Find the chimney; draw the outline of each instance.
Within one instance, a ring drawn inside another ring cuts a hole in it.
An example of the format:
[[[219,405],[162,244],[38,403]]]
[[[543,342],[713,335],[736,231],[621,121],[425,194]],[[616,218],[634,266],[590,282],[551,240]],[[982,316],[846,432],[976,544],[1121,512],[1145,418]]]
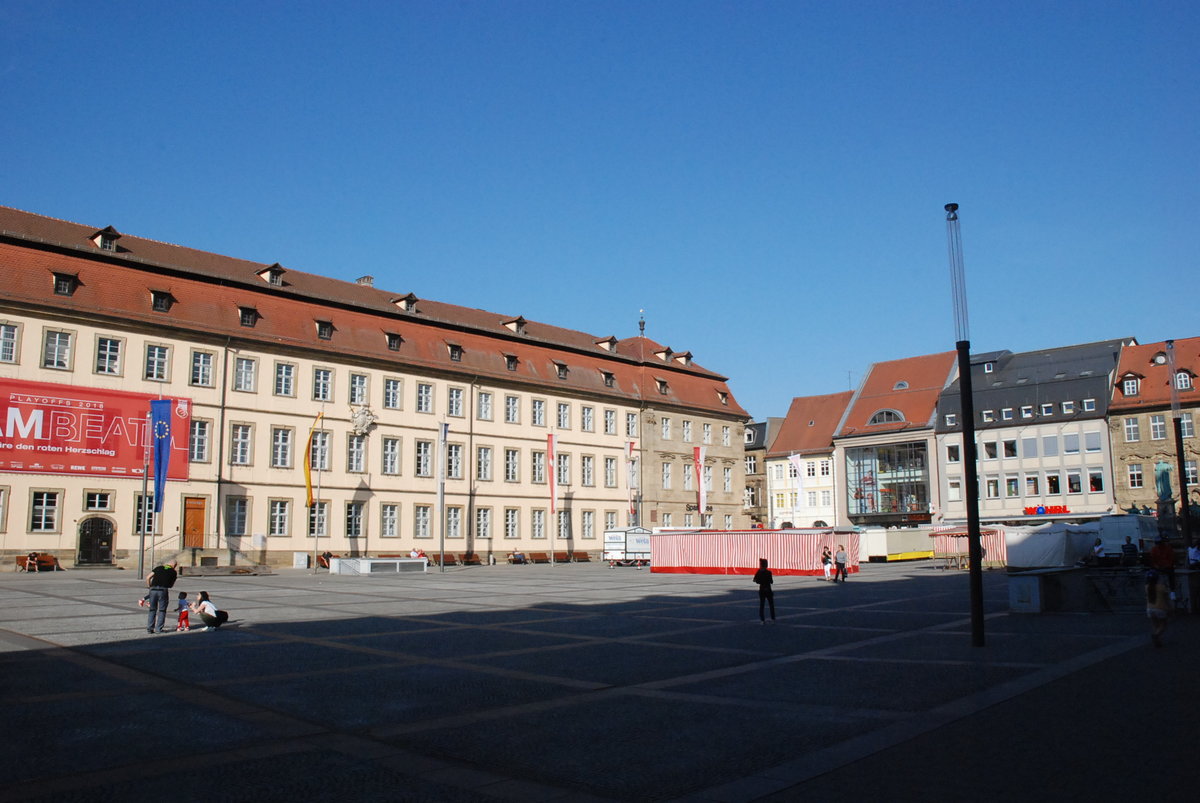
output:
[[[356,279],[356,284],[363,286],[369,287],[373,287],[374,277],[369,275],[365,275]]]

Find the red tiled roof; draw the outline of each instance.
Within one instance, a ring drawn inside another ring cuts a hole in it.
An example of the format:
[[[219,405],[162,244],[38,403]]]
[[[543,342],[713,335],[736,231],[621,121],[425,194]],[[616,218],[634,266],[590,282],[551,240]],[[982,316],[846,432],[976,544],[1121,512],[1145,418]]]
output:
[[[1171,390],[1174,377],[1169,375],[1169,367],[1166,362],[1159,363],[1155,361],[1156,355],[1166,355],[1166,342],[1127,345],[1122,348],[1119,363],[1114,376],[1115,388],[1108,408],[1110,412],[1128,411],[1140,408],[1161,407],[1169,406],[1171,402]],[[1178,397],[1182,408],[1200,406],[1200,337],[1174,340],[1175,371],[1188,371],[1192,378],[1191,390],[1178,390]],[[1131,375],[1141,379],[1138,396],[1125,396],[1122,391],[1122,379]]]
[[[273,286],[258,275],[270,266],[122,234],[115,253],[101,250],[91,239],[98,228],[48,218],[0,206],[0,249],[0,301],[14,301],[30,309],[64,310],[177,330],[195,339],[231,339],[324,351],[333,357],[394,362],[398,371],[410,367],[536,384],[565,393],[575,392],[696,408],[735,417],[749,417],[734,399],[723,377],[698,366],[660,360],[647,350],[645,369],[621,347],[610,353],[594,335],[530,321],[520,336],[504,325],[520,317],[419,299],[414,313],[402,311],[394,302],[403,294],[287,269],[281,286]],[[80,286],[71,297],[51,293],[54,272],[77,274]],[[176,302],[168,314],[150,311],[150,289],[169,292]],[[240,326],[238,307],[255,307],[260,317],[254,328]],[[331,341],[317,338],[315,320],[332,321],[335,330]],[[387,350],[385,332],[401,335],[400,351]],[[447,339],[462,347],[462,361],[450,361]],[[667,393],[662,395],[648,368],[667,379]],[[519,357],[516,371],[507,371],[505,353]],[[567,364],[567,379],[560,379],[555,362]],[[604,373],[613,374],[613,387],[605,387]],[[138,271],[143,277],[134,282],[129,271]]]
[[[939,394],[955,376],[956,351],[876,363],[872,365],[856,393],[835,437],[856,437],[932,426]],[[902,418],[900,422],[868,425],[873,416],[884,410],[896,411]]]
[[[832,437],[853,395],[853,390],[833,394],[794,398],[776,437],[766,450],[769,457],[793,454],[808,454],[832,451]]]

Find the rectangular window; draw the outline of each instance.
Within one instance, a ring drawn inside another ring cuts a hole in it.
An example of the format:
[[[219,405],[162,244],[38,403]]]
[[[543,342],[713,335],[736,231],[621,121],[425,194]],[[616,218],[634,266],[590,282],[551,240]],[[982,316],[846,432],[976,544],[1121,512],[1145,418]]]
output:
[[[292,454],[293,432],[290,428],[272,428],[272,441],[271,468],[290,468],[292,464]]]
[[[692,421],[684,419],[681,423],[682,430],[681,431],[681,435],[683,442],[692,442]]]
[[[362,405],[367,404],[368,400],[368,376],[363,374],[351,373],[349,379],[349,404]]]
[[[398,475],[400,472],[401,461],[400,446],[400,440],[397,438],[386,437],[382,439],[382,459],[381,472],[385,475]]]
[[[593,432],[595,427],[594,420],[594,408],[589,406],[581,406],[581,429],[586,432]]]
[[[595,485],[595,458],[589,455],[585,455],[581,457],[581,484],[586,487],[590,487]]]
[[[451,539],[459,539],[463,537],[462,524],[463,514],[463,509],[458,506],[448,506],[445,511],[446,538]]]
[[[463,446],[460,444],[448,444],[446,448],[446,469],[447,477],[451,479],[463,479]]]
[[[1043,416],[1053,416],[1053,404],[1049,403],[1045,403],[1040,405],[1040,414]]]
[[[15,363],[17,351],[17,329],[16,325],[10,324],[0,324],[0,362],[7,363]]]
[[[504,478],[506,482],[519,482],[519,465],[520,455],[518,449],[510,449],[506,448],[504,451]]]
[[[663,440],[668,440],[671,438],[672,424],[670,417],[661,417],[661,436]]]
[[[433,467],[432,463],[433,453],[433,443],[429,441],[418,440],[415,444],[415,474],[419,477],[429,477],[433,476]]]
[[[1139,419],[1135,417],[1128,417],[1123,420],[1124,428],[1124,436],[1126,442],[1136,442],[1140,441],[1140,428]]]
[[[1003,408],[1001,411],[1001,419],[1005,421],[1012,420],[1014,416],[1014,412],[1012,408]]]
[[[536,451],[531,452],[531,482],[538,484],[542,484],[546,482],[546,452]]]
[[[1018,454],[1017,449],[1017,443],[1016,439],[1007,439],[1002,441],[1003,455],[1004,458],[1016,458]]]
[[[610,530],[616,528],[618,520],[618,516],[616,512],[610,511],[605,511],[605,529]]]
[[[1066,455],[1078,454],[1080,451],[1080,441],[1078,433],[1069,433],[1063,435],[1063,453]]]
[[[1074,414],[1075,410],[1073,401],[1065,401],[1061,403],[1061,410],[1064,415],[1069,415]]]
[[[252,426],[248,424],[231,424],[231,438],[230,461],[231,465],[250,465],[251,461],[252,431]]]
[[[1082,492],[1082,476],[1080,470],[1069,470],[1066,472],[1067,490],[1067,494],[1078,494]]]
[[[731,442],[731,428],[728,426],[722,426],[722,446],[730,446]]]
[[[308,512],[308,537],[328,537],[328,503],[324,501],[314,501]]]
[[[364,511],[365,503],[358,501],[346,502],[345,515],[345,533],[347,538],[361,538],[364,534]]]
[[[481,446],[476,448],[476,479],[483,481],[490,481],[492,478],[492,448],[487,446]]]
[[[944,415],[944,422],[946,426],[955,426],[957,422],[957,418],[956,414],[951,413]]]
[[[274,395],[278,396],[291,397],[295,396],[295,366],[287,363],[276,363],[275,370]]]
[[[92,511],[106,511],[112,509],[112,494],[108,492],[96,491],[85,492],[85,510]]]
[[[1042,437],[1042,448],[1043,456],[1048,457],[1053,457],[1058,455],[1058,440],[1057,436],[1051,435]]]
[[[433,413],[433,385],[425,383],[417,383],[416,411],[419,413]]]
[[[1034,473],[1025,474],[1025,495],[1029,497],[1035,497],[1040,496],[1040,478],[1038,474]]]
[[[481,420],[490,421],[493,417],[493,393],[482,391],[477,392],[477,418]]]
[[[1127,470],[1128,486],[1132,489],[1139,489],[1144,487],[1143,465],[1139,463],[1135,464],[1127,464]]]
[[[1181,425],[1180,430],[1181,437],[1186,438],[1194,437],[1193,418],[1191,412],[1183,412],[1180,416],[1180,421]]]
[[[97,341],[96,363],[95,370],[97,374],[116,375],[121,374],[121,364],[120,360],[122,343],[119,339],[101,337]]]
[[[1135,378],[1124,379],[1122,383],[1122,389],[1123,395],[1129,397],[1136,396],[1138,393],[1138,380]]]
[[[556,455],[556,474],[558,485],[566,485],[570,484],[570,454],[560,453]]]
[[[1151,440],[1164,440],[1166,437],[1166,432],[1165,415],[1160,414],[1150,415],[1150,426]]]
[[[617,483],[617,460],[612,457],[605,457],[604,461],[605,483],[605,487],[616,487]]]
[[[268,502],[268,536],[287,536],[290,531],[290,502],[286,500],[275,499]]]
[[[492,535],[491,530],[491,508],[477,508],[475,518],[475,536],[480,539],[490,539]]]
[[[558,523],[558,538],[565,540],[573,538],[571,526],[571,519],[569,511],[563,510],[559,510],[557,515]]]
[[[400,409],[402,396],[402,385],[401,380],[394,378],[387,378],[384,380],[383,403],[383,407],[387,409]]]
[[[672,464],[668,462],[661,463],[661,486],[664,490],[672,488]]]
[[[535,426],[545,426],[545,403],[543,400],[533,399],[531,405],[531,423]]]
[[[1096,409],[1096,401],[1094,398],[1082,399],[1082,407],[1083,411],[1088,412],[1094,412]]]
[[[417,538],[431,538],[432,507],[425,505],[416,505],[414,508],[414,536]]]
[[[1034,410],[1032,405],[1025,405],[1020,408],[1021,419],[1029,419],[1034,417]]]
[[[1005,496],[1009,498],[1020,497],[1020,479],[1018,475],[1007,475],[1005,479]]]
[[[213,354],[208,352],[193,351],[192,356],[192,366],[191,371],[190,384],[194,386],[211,386],[213,383]]]
[[[570,428],[570,408],[569,404],[559,402],[557,405],[557,427],[560,429],[566,429]]]
[[[360,473],[365,472],[366,458],[365,452],[366,448],[366,435],[352,434],[347,435],[346,469],[349,473]]]
[[[637,417],[636,413],[626,413],[626,435],[629,437],[638,437]]]
[[[611,409],[605,409],[603,414],[604,416],[604,434],[609,435],[617,435],[617,426],[616,411]]]
[[[59,492],[55,491],[33,491],[31,499],[30,520],[29,531],[35,533],[49,533],[58,531]]]
[[[962,480],[958,478],[949,478],[948,483],[948,501],[957,502],[962,501]]]
[[[712,444],[712,426],[709,422],[702,424],[702,440],[703,444]]]
[[[135,498],[135,516],[133,532],[139,534],[143,532],[148,533],[152,531],[153,517],[152,511],[153,505],[153,493],[145,495],[137,494]]]
[[[462,388],[449,388],[447,395],[447,415],[454,417],[462,417],[464,414],[464,393]]]
[[[1098,431],[1084,433],[1084,447],[1086,452],[1099,452],[1102,448],[1101,433]]]
[[[832,491],[828,490],[823,490],[820,492],[821,498],[821,504],[827,507],[832,504]]]
[[[595,538],[595,512],[590,510],[586,510],[581,512],[581,538],[587,540]]]
[[[519,399],[517,396],[505,395],[504,419],[505,423],[519,423]]]
[[[1099,468],[1088,468],[1089,493],[1100,493],[1104,491],[1104,479],[1103,470]]]
[[[226,497],[226,534],[232,536],[244,536],[248,534],[249,499],[245,497]]]
[[[1038,455],[1038,439],[1035,437],[1024,437],[1021,443],[1021,454],[1026,458],[1036,458]]]
[[[326,431],[314,431],[311,435],[311,451],[310,462],[312,470],[321,471],[328,471],[330,467],[330,433]]]
[[[204,420],[191,419],[189,438],[189,462],[208,462],[209,458],[210,430],[211,422]]]
[[[256,389],[256,372],[257,364],[254,359],[239,357],[235,359],[233,390],[241,392],[254,392]]]
[[[519,520],[519,510],[512,508],[506,508],[504,512],[504,539],[515,539],[520,537]]]
[[[998,446],[996,442],[992,441],[983,442],[984,452],[984,458],[991,460],[997,459],[998,455]]]
[[[1000,489],[999,478],[993,476],[986,479],[985,488],[986,486],[986,499],[998,499],[1000,496]]]
[[[724,492],[732,492],[732,469],[727,467],[723,468],[723,481],[722,486]]]
[[[959,444],[947,444],[946,449],[948,463],[957,463],[961,461],[961,448]]]
[[[994,410],[984,410],[981,414],[981,418],[983,422],[988,423],[993,422],[995,419]]]
[[[1197,461],[1193,460],[1185,460],[1184,470],[1186,482],[1190,486],[1194,486],[1198,484],[1197,467]]]
[[[333,375],[331,369],[315,368],[313,374],[313,383],[312,396],[313,400],[322,401],[332,401],[333,395]]]
[[[71,333],[56,331],[46,331],[43,348],[42,367],[46,368],[68,370],[71,366]]]
[[[392,503],[382,503],[380,507],[380,535],[384,538],[394,538],[399,536],[399,505]]]
[[[748,475],[752,475],[757,473],[757,456],[753,455],[747,455],[745,458],[745,473]]]
[[[168,377],[169,350],[167,346],[157,345],[147,345],[145,355],[145,366],[144,379],[151,381],[166,381]]]
[[[538,509],[531,511],[531,537],[535,539],[546,539],[545,520],[545,510]]]

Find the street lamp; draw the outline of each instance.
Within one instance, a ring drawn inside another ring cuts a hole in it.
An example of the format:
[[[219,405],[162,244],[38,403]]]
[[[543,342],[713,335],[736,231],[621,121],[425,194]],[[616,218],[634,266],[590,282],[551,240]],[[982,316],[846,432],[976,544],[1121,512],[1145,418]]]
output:
[[[967,520],[972,645],[978,647],[985,646],[982,582],[982,555],[979,510],[979,489],[969,334],[965,279],[957,203],[945,204],[957,354],[963,439],[963,455]]]

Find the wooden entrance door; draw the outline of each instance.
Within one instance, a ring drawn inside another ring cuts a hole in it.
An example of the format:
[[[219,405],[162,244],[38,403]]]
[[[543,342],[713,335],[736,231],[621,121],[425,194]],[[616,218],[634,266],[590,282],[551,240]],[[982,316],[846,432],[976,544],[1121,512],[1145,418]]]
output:
[[[183,548],[205,548],[204,539],[206,519],[206,499],[202,497],[184,497]]]
[[[92,517],[84,520],[80,523],[77,557],[77,563],[84,564],[110,564],[112,560],[112,548],[114,528],[110,521],[101,517]]]

